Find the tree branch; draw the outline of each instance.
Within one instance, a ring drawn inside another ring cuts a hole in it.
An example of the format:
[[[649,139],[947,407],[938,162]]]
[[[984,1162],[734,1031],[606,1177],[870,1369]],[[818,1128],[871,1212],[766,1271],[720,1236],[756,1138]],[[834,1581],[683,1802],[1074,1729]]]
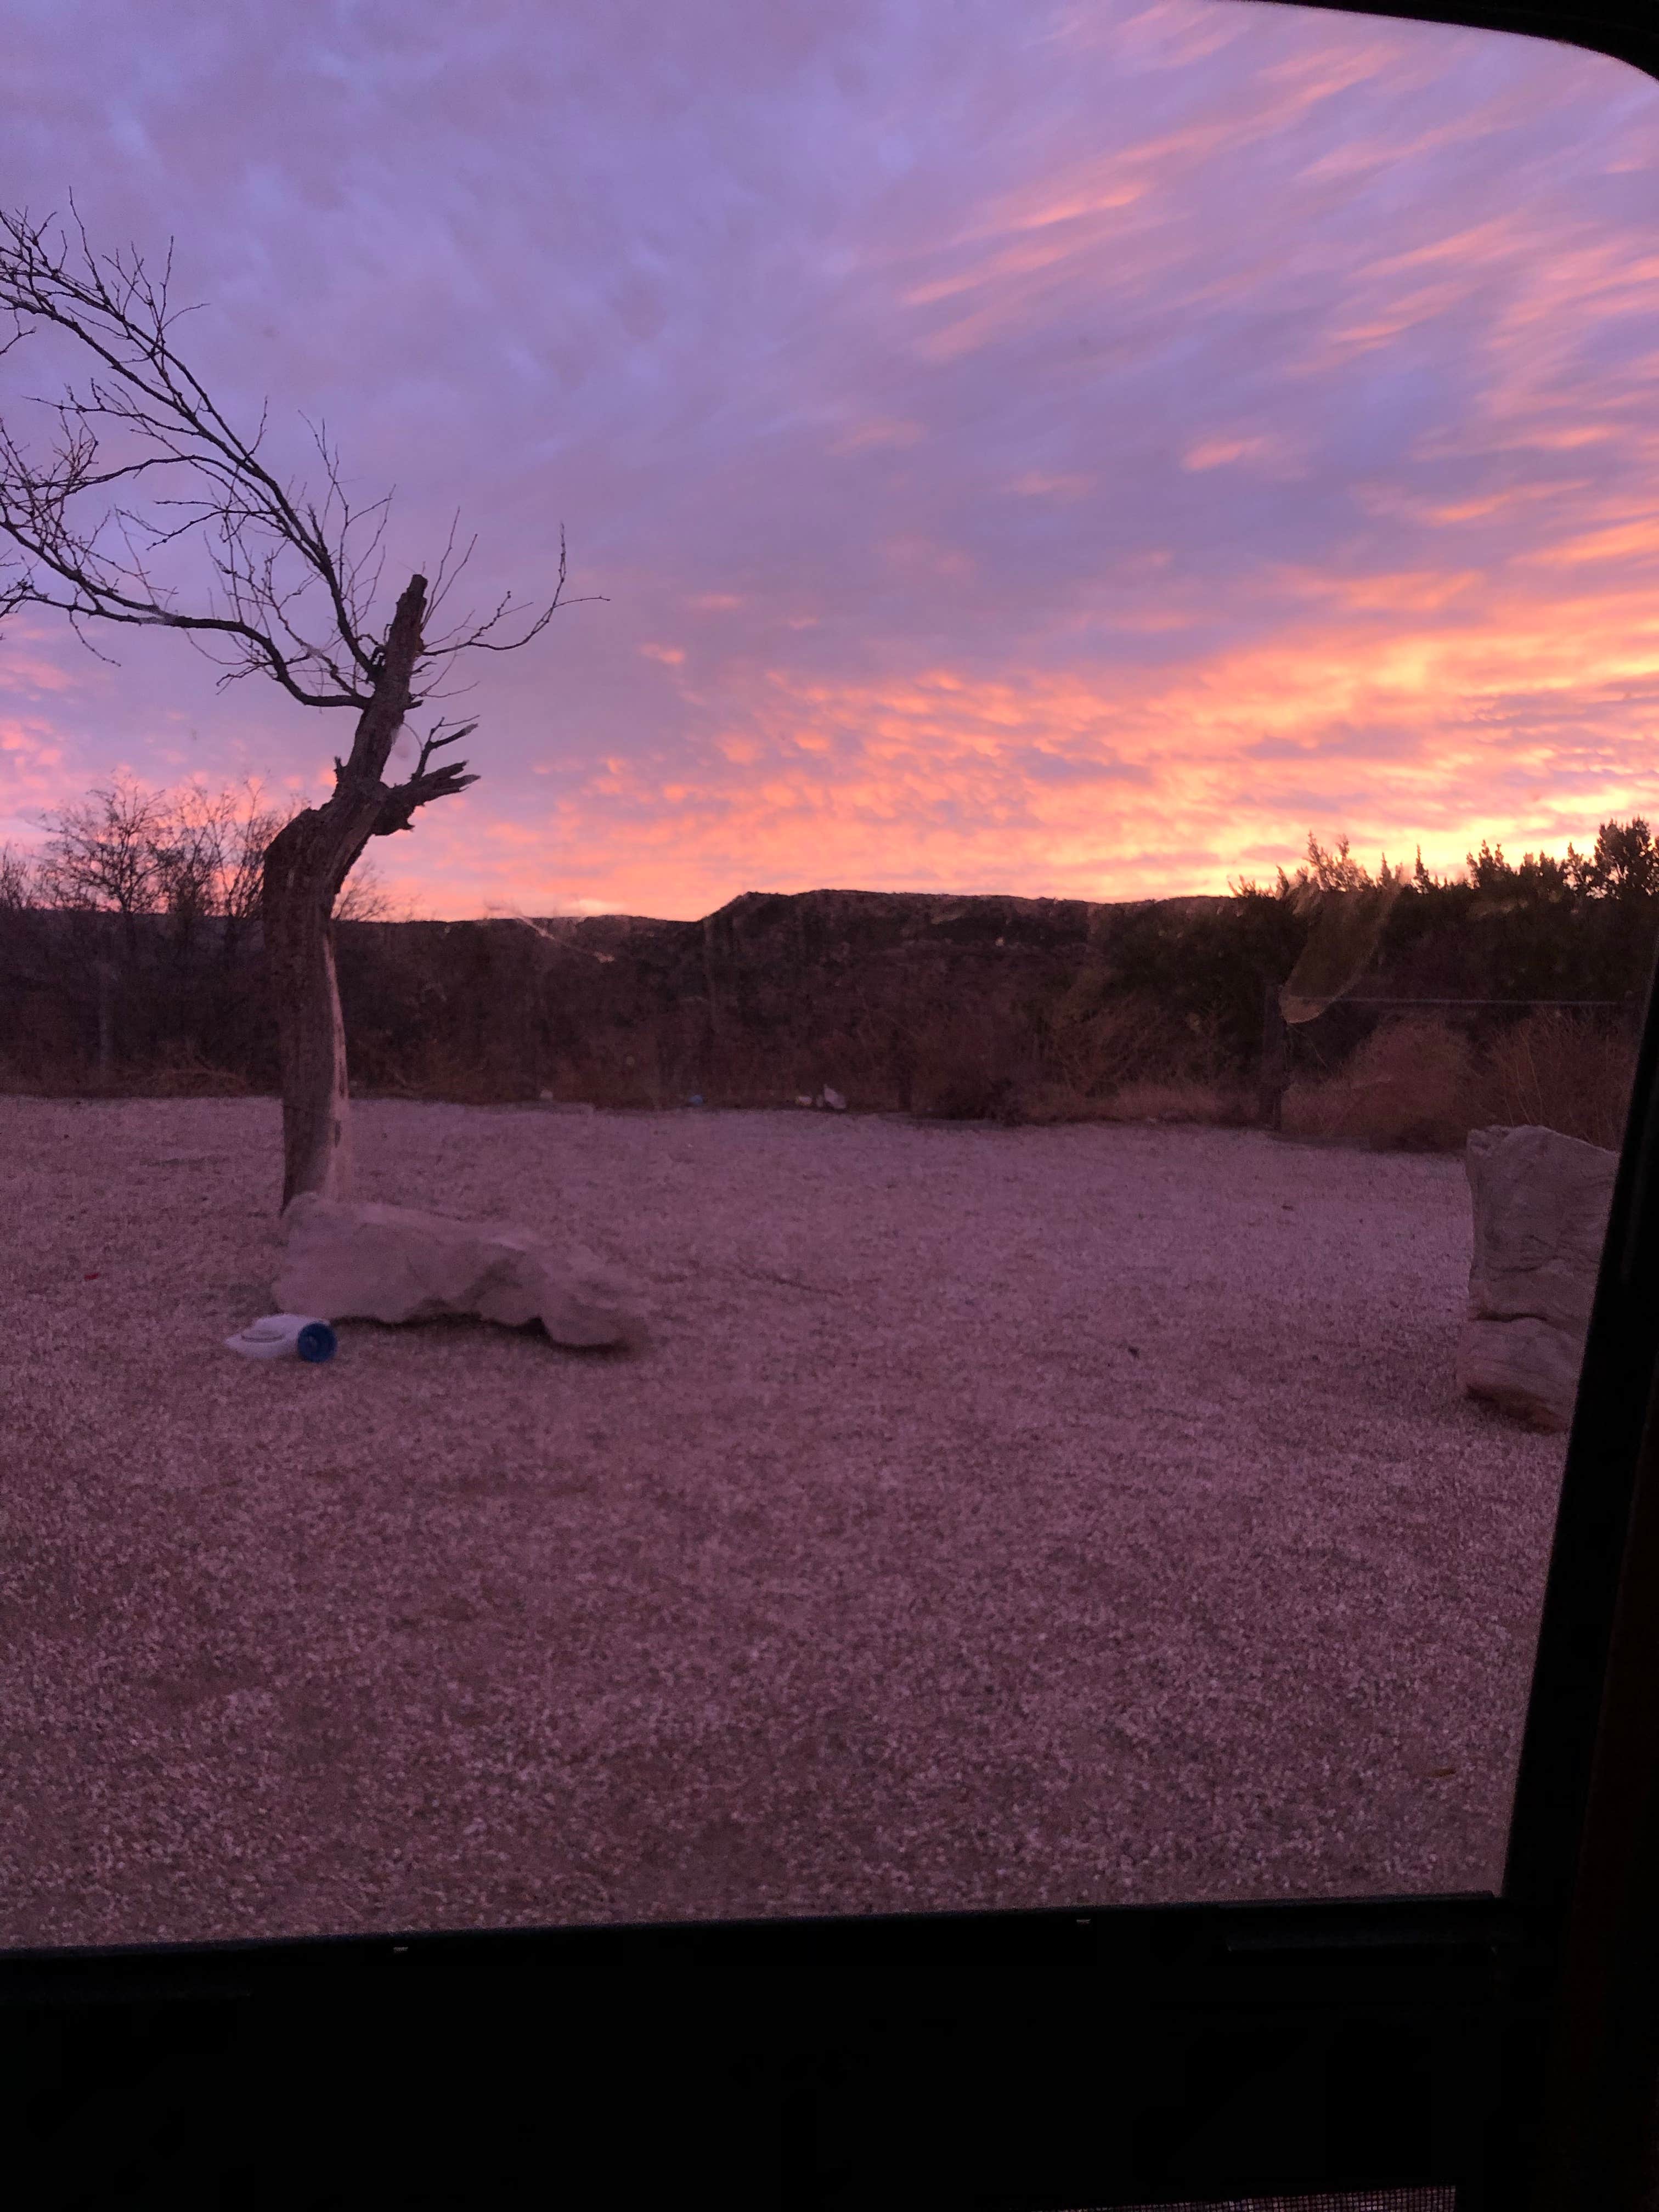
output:
[[[411,828],[413,812],[431,801],[454,793],[480,779],[477,775],[464,773],[465,763],[455,763],[424,775],[415,776],[388,791],[374,823],[371,835],[385,836]]]
[[[433,765],[433,754],[476,730],[477,723],[425,738],[414,774],[389,790],[381,779],[404,718],[428,694],[421,671],[470,650],[514,651],[540,633],[563,601],[567,555],[561,526],[558,584],[551,602],[513,635],[494,635],[514,604],[509,591],[488,618],[428,646],[424,625],[472,555],[474,539],[452,569],[459,514],[453,520],[432,599],[422,574],[411,576],[383,634],[375,635],[359,595],[366,565],[374,562],[369,599],[378,591],[389,495],[360,513],[346,499],[325,422],[306,420],[327,478],[321,506],[284,487],[258,458],[269,409],[250,441],[237,434],[173,349],[170,327],[185,310],[168,305],[173,246],[157,283],[137,252],[97,259],[70,197],[83,265],[71,268],[68,240],[21,213],[0,213],[0,305],[15,326],[0,347],[5,356],[40,324],[55,327],[85,348],[96,363],[84,389],[27,403],[52,409],[58,435],[45,458],[27,453],[7,425],[0,424],[0,543],[15,550],[0,571],[0,613],[32,604],[60,611],[91,651],[81,625],[90,621],[180,629],[200,651],[215,637],[234,648],[219,687],[258,671],[306,706],[354,708],[359,719],[349,757],[336,757],[335,793],[280,832],[279,873],[302,848],[326,858],[317,881],[339,886],[368,837],[409,828],[418,808],[476,782],[463,762]],[[195,538],[211,559],[220,593],[192,606],[149,570],[157,556]],[[330,623],[319,636],[295,604],[319,582],[326,594]],[[84,523],[84,499],[149,493],[149,509],[113,503]],[[351,533],[373,520],[368,545],[357,552]],[[106,453],[100,438],[112,434],[126,442]]]

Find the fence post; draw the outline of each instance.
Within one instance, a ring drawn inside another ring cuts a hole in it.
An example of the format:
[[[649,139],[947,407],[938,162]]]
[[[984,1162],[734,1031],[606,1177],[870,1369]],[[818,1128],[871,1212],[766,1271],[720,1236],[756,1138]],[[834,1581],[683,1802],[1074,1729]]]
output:
[[[112,1054],[112,1030],[114,967],[107,957],[100,957],[97,964],[99,988],[98,1018],[99,1080],[106,1085],[110,1080]]]
[[[1288,1033],[1281,1009],[1278,987],[1270,982],[1265,986],[1261,1057],[1258,1109],[1262,1125],[1277,1131],[1282,1127],[1282,1104],[1288,1076]]]

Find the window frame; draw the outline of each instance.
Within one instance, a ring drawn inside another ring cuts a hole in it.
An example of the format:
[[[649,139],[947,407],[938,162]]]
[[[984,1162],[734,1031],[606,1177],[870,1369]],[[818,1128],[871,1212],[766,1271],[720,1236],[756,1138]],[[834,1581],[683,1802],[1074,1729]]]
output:
[[[469,1933],[0,1953],[0,2014],[17,2159],[43,2156],[98,2201],[121,2172],[257,2178],[271,2203],[325,2201],[280,2193],[277,2173],[316,2174],[317,2142],[339,2131],[331,2176],[482,2188],[519,2130],[541,2143],[550,2172],[609,2164],[623,2202],[720,2178],[725,2204],[968,2206],[1036,2212],[1326,2191],[1455,2188],[1456,2212],[1634,2211],[1652,2183],[1659,2033],[1659,996],[1651,980],[1557,1516],[1501,1891],[1410,1897]],[[1529,34],[1607,54],[1659,79],[1659,33],[1650,6],[1350,6],[1347,0],[1295,0],[1297,5]]]

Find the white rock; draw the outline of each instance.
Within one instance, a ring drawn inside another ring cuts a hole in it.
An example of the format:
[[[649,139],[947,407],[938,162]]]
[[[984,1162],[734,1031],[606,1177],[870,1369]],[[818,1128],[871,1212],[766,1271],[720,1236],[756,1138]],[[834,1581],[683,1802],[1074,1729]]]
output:
[[[846,1100],[839,1092],[826,1085],[821,1092],[821,1103],[825,1106],[838,1112],[846,1110]]]
[[[307,1192],[293,1200],[283,1217],[288,1237],[285,1262],[274,1290],[279,1307],[328,1319],[364,1318],[394,1323],[466,1314],[514,1328],[538,1319],[553,1341],[568,1346],[594,1347],[642,1342],[643,1327],[625,1308],[626,1294],[579,1248],[556,1255],[535,1232],[508,1223],[480,1223],[374,1202],[329,1200]]]
[[[1546,1128],[1529,1126],[1472,1130],[1467,1141],[1465,1164],[1474,1209],[1474,1243],[1467,1315],[1458,1345],[1457,1381],[1465,1393],[1489,1401],[1540,1429],[1561,1432],[1571,1427],[1619,1154]]]
[[[798,1107],[807,1108],[811,1108],[815,1103],[810,1096],[797,1094],[795,1097],[795,1103]]]

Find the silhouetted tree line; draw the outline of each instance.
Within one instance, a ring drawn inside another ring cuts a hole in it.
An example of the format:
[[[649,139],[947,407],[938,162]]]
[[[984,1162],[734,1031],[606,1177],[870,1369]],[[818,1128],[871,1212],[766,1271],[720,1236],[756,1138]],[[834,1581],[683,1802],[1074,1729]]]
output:
[[[270,840],[299,810],[267,807],[256,785],[212,798],[191,787],[169,798],[118,783],[44,819],[47,840],[32,854],[0,848],[0,1085],[274,1091],[279,1081],[276,1036],[259,920],[260,866]],[[1375,959],[1355,995],[1432,999],[1620,1000],[1640,1014],[1659,938],[1659,855],[1645,821],[1602,823],[1590,854],[1525,855],[1516,866],[1484,841],[1461,878],[1436,878],[1422,865],[1368,875],[1343,840],[1327,852],[1310,833],[1305,864],[1267,886],[1241,879],[1227,903],[1195,915],[1152,903],[1119,909],[1097,953],[1078,946],[1079,969],[1092,957],[1108,996],[1155,1004],[1212,1042],[1218,1068],[1248,1079],[1261,1053],[1264,993],[1291,973],[1323,896],[1391,884],[1397,887]],[[551,1061],[593,1040],[632,1069],[647,1031],[676,1031],[661,1066],[695,1064],[695,1011],[659,1005],[648,975],[570,949],[551,955],[533,932],[501,922],[430,924],[394,916],[386,895],[359,870],[341,898],[337,938],[340,985],[356,1080],[368,1089],[441,1087],[447,1096],[533,1097]],[[1487,1036],[1519,1016],[1493,1012],[1475,1024]]]
[[[0,845],[0,986],[6,1025],[0,1036],[0,1073],[111,1079],[120,1070],[210,1079],[217,1070],[235,1087],[267,1088],[276,1079],[276,1034],[264,968],[260,913],[262,867],[267,846],[303,806],[266,807],[257,783],[211,797],[191,787],[168,796],[118,782],[45,818],[47,840],[33,853]],[[391,905],[371,876],[360,870],[336,908],[347,921],[390,919]]]
[[[1287,977],[1302,948],[1322,894],[1398,886],[1375,957],[1353,994],[1364,997],[1475,1000],[1620,1000],[1643,1010],[1659,938],[1659,854],[1644,820],[1601,824],[1592,854],[1580,855],[1570,843],[1565,860],[1526,853],[1517,867],[1484,840],[1461,878],[1431,875],[1418,851],[1412,872],[1383,863],[1375,877],[1352,856],[1345,836],[1330,853],[1310,833],[1305,864],[1265,888],[1248,878],[1231,885],[1232,904],[1197,918],[1178,918],[1153,908],[1127,916],[1115,936],[1112,962],[1115,987],[1153,997],[1212,1030],[1229,1066],[1244,1071],[1260,1051],[1265,988]],[[1522,1018],[1495,1007],[1469,1019],[1469,1034],[1483,1039]]]

